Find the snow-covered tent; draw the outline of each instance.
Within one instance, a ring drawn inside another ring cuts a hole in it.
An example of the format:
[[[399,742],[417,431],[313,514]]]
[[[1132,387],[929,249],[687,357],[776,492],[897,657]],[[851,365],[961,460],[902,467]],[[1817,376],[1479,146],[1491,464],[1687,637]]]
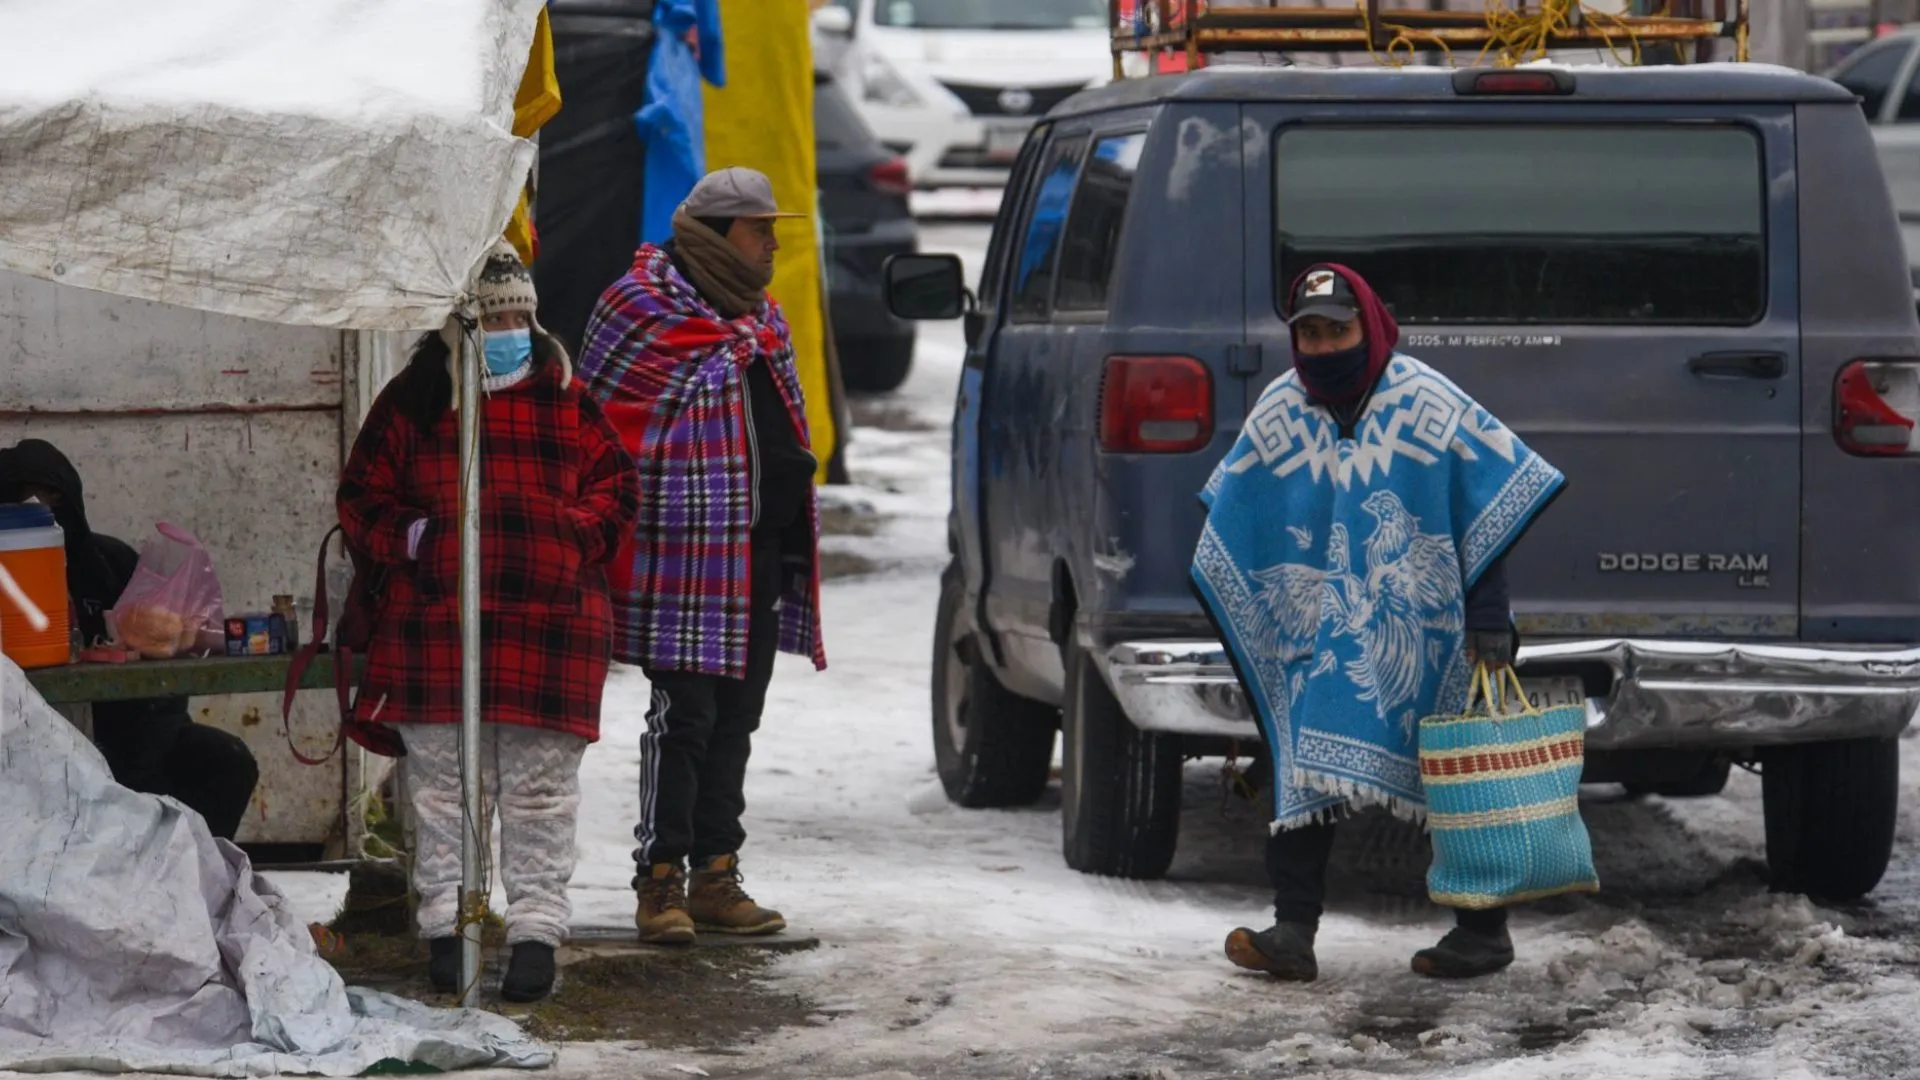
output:
[[[434,328],[459,302],[476,263],[509,222],[534,154],[513,132],[515,94],[525,70],[542,0],[306,0],[292,5],[230,0],[0,0],[0,36],[13,46],[0,70],[0,270],[132,298],[281,324],[378,331]],[[421,1009],[377,994],[349,993],[241,855],[170,801],[115,786],[96,751],[40,701],[11,661],[0,660],[0,804],[8,821],[0,868],[0,1070],[76,1067],[246,1075],[268,1072],[356,1073],[387,1057],[440,1066],[549,1064],[552,1055],[498,1016]],[[477,531],[462,557],[477,561]]]
[[[424,329],[440,325],[484,249],[501,235],[533,159],[532,145],[512,135],[513,99],[525,68],[541,0],[306,0],[297,4],[261,4],[251,0],[0,0],[0,32],[12,45],[0,82],[0,268],[84,288],[277,323],[363,329]]]

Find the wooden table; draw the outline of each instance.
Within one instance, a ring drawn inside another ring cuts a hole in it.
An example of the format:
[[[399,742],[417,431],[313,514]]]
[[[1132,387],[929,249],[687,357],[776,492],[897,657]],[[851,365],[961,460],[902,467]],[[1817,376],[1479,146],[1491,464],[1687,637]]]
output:
[[[259,657],[220,657],[113,663],[79,663],[26,671],[29,683],[51,704],[64,705],[158,697],[270,693],[283,692],[292,657],[284,655]],[[300,689],[331,689],[335,684],[335,654],[323,653],[315,657],[301,679]],[[355,676],[364,668],[364,657],[355,657]]]

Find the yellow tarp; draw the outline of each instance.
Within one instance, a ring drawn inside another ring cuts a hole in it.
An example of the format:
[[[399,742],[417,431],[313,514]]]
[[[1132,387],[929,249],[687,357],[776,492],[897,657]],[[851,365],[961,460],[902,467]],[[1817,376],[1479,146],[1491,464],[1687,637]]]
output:
[[[745,166],[764,172],[771,180],[780,209],[808,213],[808,219],[782,221],[777,235],[782,246],[771,292],[781,304],[791,327],[821,479],[838,440],[833,424],[825,351],[822,277],[814,216],[817,211],[813,120],[813,78],[808,4],[791,0],[720,0],[727,87],[704,87],[706,169]]]
[[[530,138],[560,111],[562,101],[554,63],[551,32],[547,11],[543,6],[538,16],[528,64],[516,95],[513,134],[520,138]],[[534,262],[533,240],[528,193],[524,188],[504,236],[529,266]]]

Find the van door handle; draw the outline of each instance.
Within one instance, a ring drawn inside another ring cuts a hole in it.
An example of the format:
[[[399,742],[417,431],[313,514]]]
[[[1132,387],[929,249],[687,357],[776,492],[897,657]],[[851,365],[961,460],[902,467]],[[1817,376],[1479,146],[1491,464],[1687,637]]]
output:
[[[1787,355],[1777,352],[1720,351],[1700,354],[1690,358],[1689,369],[1697,376],[1708,378],[1736,378],[1770,380],[1782,378],[1787,371]]]

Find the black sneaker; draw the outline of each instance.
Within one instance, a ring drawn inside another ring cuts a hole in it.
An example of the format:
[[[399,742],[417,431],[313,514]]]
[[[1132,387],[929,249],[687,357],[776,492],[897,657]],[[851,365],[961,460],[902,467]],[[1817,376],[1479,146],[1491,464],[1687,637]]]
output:
[[[460,938],[452,936],[429,939],[429,978],[433,989],[442,993],[451,993],[458,989],[460,961]]]
[[[1515,960],[1510,935],[1503,929],[1495,933],[1478,932],[1455,926],[1436,946],[1419,951],[1412,960],[1412,971],[1422,975],[1437,978],[1459,979],[1480,977],[1503,970]]]
[[[553,989],[556,973],[556,952],[553,946],[537,942],[521,942],[513,945],[509,963],[502,983],[501,996],[504,1001],[519,1003],[539,1001],[548,996]]]
[[[1297,923],[1276,923],[1272,928],[1257,932],[1244,927],[1233,930],[1226,940],[1225,949],[1228,960],[1242,968],[1267,973],[1282,981],[1311,982],[1317,978],[1317,963],[1313,949],[1316,927]]]

